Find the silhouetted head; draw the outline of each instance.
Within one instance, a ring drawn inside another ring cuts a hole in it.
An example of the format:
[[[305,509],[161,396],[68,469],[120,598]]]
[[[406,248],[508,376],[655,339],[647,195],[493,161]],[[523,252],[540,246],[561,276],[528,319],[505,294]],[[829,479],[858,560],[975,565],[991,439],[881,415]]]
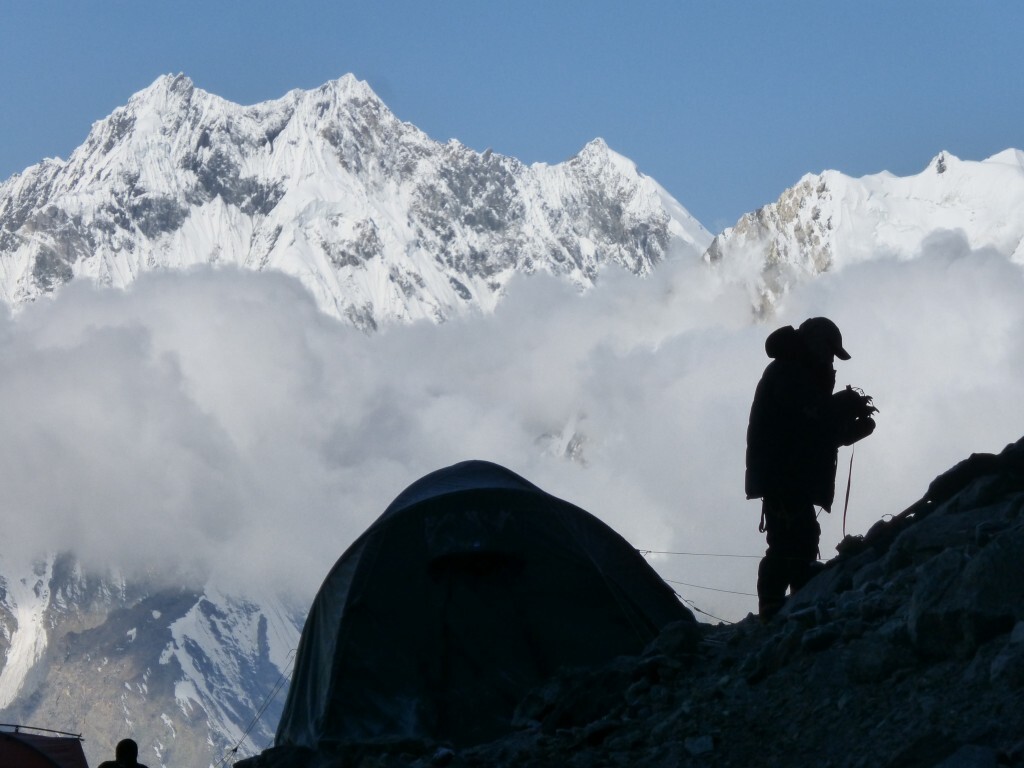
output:
[[[137,765],[138,751],[138,745],[133,739],[124,739],[117,743],[115,750],[115,761],[122,765],[129,766]]]
[[[841,332],[834,322],[824,317],[815,317],[805,321],[798,327],[798,332],[811,351],[818,357],[830,363],[833,355],[842,360],[850,360],[850,354],[843,348]]]

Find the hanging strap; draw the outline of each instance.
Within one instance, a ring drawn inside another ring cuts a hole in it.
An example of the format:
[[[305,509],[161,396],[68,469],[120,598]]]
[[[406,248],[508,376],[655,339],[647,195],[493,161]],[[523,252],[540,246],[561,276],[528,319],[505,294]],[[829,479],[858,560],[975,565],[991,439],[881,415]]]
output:
[[[848,479],[845,495],[843,517],[843,526],[842,528],[843,536],[845,539],[846,533],[846,521],[850,495],[852,482],[852,471],[855,447],[851,445],[851,453],[849,466]]]

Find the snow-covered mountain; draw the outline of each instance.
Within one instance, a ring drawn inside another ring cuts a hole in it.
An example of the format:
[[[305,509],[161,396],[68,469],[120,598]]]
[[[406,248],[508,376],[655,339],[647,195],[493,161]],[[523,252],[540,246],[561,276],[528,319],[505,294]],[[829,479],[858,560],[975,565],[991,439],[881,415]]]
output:
[[[989,247],[1024,263],[1024,153],[1011,149],[981,162],[961,161],[943,152],[919,175],[900,179],[886,173],[853,179],[832,170],[810,176],[715,239],[660,187],[598,139],[559,165],[532,165],[451,142],[440,144],[390,113],[366,85],[350,77],[249,108],[231,104],[178,77],[163,77],[93,128],[85,143],[66,161],[48,160],[0,184],[0,296],[15,309],[79,279],[125,288],[143,272],[221,264],[289,273],[305,284],[325,312],[366,331],[390,322],[445,319],[469,310],[492,310],[509,279],[518,272],[548,271],[586,287],[606,264],[654,277],[662,260],[689,258],[749,287],[753,308],[765,314],[792,284],[871,258],[913,258],[932,237],[959,237],[971,248]],[[245,755],[269,742],[284,695],[273,696],[290,664],[303,615],[274,597],[243,599],[210,586],[172,588],[110,574],[85,574],[71,555],[47,556],[25,567],[0,560],[0,720],[82,729],[91,761],[108,757],[118,737],[146,732],[144,761],[151,765],[211,765],[239,742]],[[555,453],[572,456],[579,444],[571,428]]]
[[[703,256],[729,279],[747,283],[755,309],[763,315],[791,285],[818,273],[879,256],[912,257],[935,232],[961,232],[970,248],[989,246],[1023,260],[1024,152],[1011,148],[983,161],[963,161],[943,151],[920,174],[901,178],[885,172],[854,179],[836,171],[808,174],[779,197],[714,237],[656,182],[597,138],[566,163],[528,165],[490,151],[477,152],[453,140],[441,144],[394,116],[366,84],[349,75],[310,91],[295,90],[274,101],[243,107],[200,90],[184,75],[163,76],[95,126],[67,161],[49,159],[0,184],[0,298],[16,308],[80,277],[123,288],[144,271],[214,263],[280,270],[300,279],[324,311],[367,331],[389,321],[442,320],[469,309],[492,310],[512,274],[541,270],[560,275],[585,288],[607,263],[647,276],[664,258]]]
[[[712,239],[709,233],[662,188],[597,139],[566,163],[528,166],[489,150],[479,153],[453,140],[442,145],[393,115],[366,84],[349,75],[311,91],[293,91],[275,101],[244,108],[196,88],[186,76],[164,76],[93,127],[84,144],[66,161],[49,159],[0,185],[0,297],[17,307],[82,276],[116,288],[129,285],[143,270],[184,268],[197,264],[234,264],[257,270],[278,269],[301,279],[325,311],[367,330],[392,320],[444,319],[467,308],[492,308],[511,274],[541,270],[563,275],[583,287],[593,282],[603,264],[615,263],[641,275],[672,253],[699,255]]]
[[[49,159],[0,184],[0,297],[15,310],[78,279],[123,289],[146,270],[176,270],[207,264],[282,271],[301,280],[325,312],[367,331],[389,321],[442,320],[460,312],[492,309],[511,275],[545,270],[586,288],[608,263],[644,276],[666,257],[699,258],[712,236],[656,183],[597,139],[564,164],[528,166],[490,151],[476,152],[454,141],[439,143],[395,117],[367,86],[349,75],[310,92],[294,91],[276,101],[244,108],[202,91],[183,76],[166,76],[94,125],[87,139],[66,161]],[[118,738],[136,735],[149,765],[213,765],[238,743],[241,756],[267,746],[285,693],[274,689],[284,682],[304,616],[275,598],[243,599],[209,586],[173,588],[127,579],[119,573],[87,574],[71,555],[50,554],[22,566],[0,558],[0,721],[81,729],[92,762],[109,757]]]
[[[212,588],[167,587],[127,580],[117,573],[85,574],[71,555],[43,557],[24,569],[0,558],[0,658],[6,659],[0,671],[0,721],[45,726],[64,725],[82,730],[86,754],[93,765],[111,757],[117,741],[130,735],[140,742],[143,762],[152,765],[213,765],[237,745],[242,756],[263,748],[272,740],[304,614],[274,597],[257,601],[230,596]]]
[[[803,177],[798,184],[784,192],[778,200],[743,216],[737,224],[715,237],[704,257],[724,272],[748,284],[755,307],[764,314],[790,286],[828,270],[838,269],[873,258],[913,258],[931,237],[961,237],[970,249],[992,248],[1020,263],[1024,262],[1024,152],[1011,148],[982,161],[963,161],[946,152],[939,153],[920,174],[900,178],[886,172],[854,179],[833,170]]]

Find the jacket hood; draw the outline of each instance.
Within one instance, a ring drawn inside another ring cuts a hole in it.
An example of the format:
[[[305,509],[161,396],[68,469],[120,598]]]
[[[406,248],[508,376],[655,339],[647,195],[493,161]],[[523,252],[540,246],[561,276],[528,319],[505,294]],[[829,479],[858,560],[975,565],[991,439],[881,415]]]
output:
[[[768,357],[773,359],[788,358],[797,358],[807,353],[806,345],[796,329],[792,326],[787,325],[772,332],[765,341],[765,350]]]

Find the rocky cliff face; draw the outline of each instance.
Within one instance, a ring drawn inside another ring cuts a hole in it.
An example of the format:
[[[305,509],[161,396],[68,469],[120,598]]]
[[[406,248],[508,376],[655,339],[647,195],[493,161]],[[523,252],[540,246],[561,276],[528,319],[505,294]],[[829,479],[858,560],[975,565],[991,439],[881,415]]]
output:
[[[70,555],[38,559],[26,572],[0,561],[0,652],[6,660],[0,672],[0,721],[50,727],[72,723],[83,735],[85,752],[92,765],[111,757],[116,741],[129,736],[139,741],[142,761],[152,765],[213,765],[238,744],[246,755],[269,744],[284,698],[280,697],[304,616],[273,598],[259,602],[227,596],[213,589],[168,588],[124,579],[115,573],[85,574]],[[264,718],[256,716],[265,703]]]
[[[910,766],[935,767],[1024,765],[1024,489],[1024,438],[997,455],[974,455],[936,480],[914,506],[879,523],[863,537],[847,537],[835,558],[766,626],[753,616],[732,625],[671,625],[638,658],[622,658],[600,670],[566,673],[520,703],[514,733],[493,743],[457,751],[444,744],[386,743],[344,745],[320,755],[317,765],[348,766],[626,766]],[[311,755],[273,749],[239,765],[251,768],[307,765]]]
[[[396,118],[366,85],[349,75],[309,92],[294,91],[275,101],[244,108],[204,92],[182,75],[162,77],[98,124],[67,162],[49,159],[0,185],[0,295],[13,307],[38,298],[74,279],[89,278],[107,286],[126,287],[144,270],[185,268],[197,264],[232,264],[255,270],[278,269],[300,278],[325,311],[367,330],[392,320],[443,319],[470,308],[492,309],[509,277],[516,272],[550,271],[583,286],[593,283],[602,265],[615,264],[642,275],[673,252],[699,257],[711,235],[658,185],[597,139],[564,164],[528,166],[490,151],[478,153],[453,140],[443,145]]]

